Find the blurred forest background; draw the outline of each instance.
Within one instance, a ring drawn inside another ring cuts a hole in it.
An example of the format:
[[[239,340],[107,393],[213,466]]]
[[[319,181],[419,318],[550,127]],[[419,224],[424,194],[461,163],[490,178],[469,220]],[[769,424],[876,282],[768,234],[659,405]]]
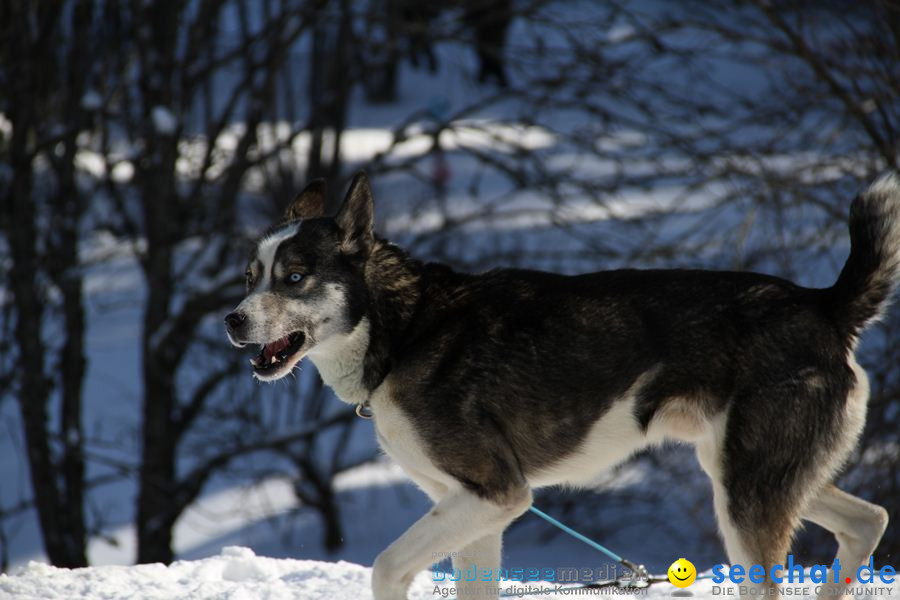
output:
[[[289,532],[295,519],[315,519],[321,551],[339,557],[353,525],[340,483],[359,473],[365,487],[373,484],[371,465],[382,465],[369,428],[323,389],[312,365],[284,384],[262,387],[251,380],[244,355],[227,344],[220,319],[238,300],[248,243],[267,226],[308,179],[326,177],[335,202],[353,171],[366,169],[375,186],[378,230],[419,256],[472,271],[510,264],[572,272],[632,266],[750,269],[785,276],[810,287],[831,285],[848,253],[846,218],[850,200],[880,172],[900,166],[900,5],[890,0],[603,0],[598,2],[534,0],[332,0],[11,1],[0,3],[0,563],[4,570],[36,555],[68,568],[110,560],[168,562],[199,547],[177,528],[206,499],[279,481],[289,493],[278,506],[243,520],[260,519],[291,555],[304,552]],[[688,450],[673,447],[640,455],[584,492],[544,491],[539,505],[601,539],[697,547],[698,562],[721,560],[707,483]],[[893,523],[876,555],[888,563],[900,549],[900,311],[896,309],[863,340],[863,362],[873,381],[867,432],[839,484],[889,509]],[[794,554],[830,561],[833,542],[811,527]],[[395,496],[357,496],[372,522],[398,509]],[[240,499],[206,520],[225,529]],[[550,532],[530,528],[527,536],[548,545]]]

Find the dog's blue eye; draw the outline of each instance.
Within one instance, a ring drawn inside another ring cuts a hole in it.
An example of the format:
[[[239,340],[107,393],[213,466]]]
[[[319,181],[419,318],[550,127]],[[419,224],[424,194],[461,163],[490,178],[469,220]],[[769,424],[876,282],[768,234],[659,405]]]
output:
[[[303,275],[295,272],[288,275],[288,281],[291,283],[298,283],[303,279]]]

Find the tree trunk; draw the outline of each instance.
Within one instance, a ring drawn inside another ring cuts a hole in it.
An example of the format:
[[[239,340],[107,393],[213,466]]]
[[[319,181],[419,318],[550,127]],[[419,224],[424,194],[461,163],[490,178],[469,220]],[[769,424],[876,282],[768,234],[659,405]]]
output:
[[[177,366],[164,359],[166,350],[155,345],[166,322],[171,298],[171,249],[163,238],[166,234],[164,207],[165,202],[145,201],[147,224],[148,255],[145,267],[148,291],[142,340],[143,406],[142,454],[141,459],[137,518],[139,563],[154,562],[170,563],[173,559],[171,527],[177,515],[175,505],[177,432],[173,418],[175,404],[174,371]]]
[[[318,14],[312,28],[312,51],[310,57],[310,76],[309,85],[310,117],[309,122],[311,137],[306,174],[307,180],[322,178],[331,182],[338,181],[342,164],[340,154],[341,138],[346,122],[347,106],[352,76],[348,76],[348,71],[351,67],[354,43],[351,18],[352,12],[347,0],[341,0],[340,5],[340,16],[336,26],[328,20],[327,15]],[[325,134],[331,134],[333,143],[329,156],[323,156]],[[329,193],[329,211],[340,198],[332,189]]]
[[[315,509],[322,517],[324,528],[322,542],[327,551],[333,552],[343,546],[343,535],[340,519],[340,513],[333,487],[333,478],[320,472],[312,460],[310,451],[306,451],[300,456],[296,457],[296,462],[301,472],[302,479],[294,484],[295,493],[302,502]],[[308,488],[304,490],[303,484],[308,484]]]
[[[10,285],[15,313],[14,336],[19,349],[17,394],[23,423],[32,490],[45,551],[52,564],[69,568],[87,566],[83,510],[83,462],[80,451],[81,383],[84,371],[83,342],[83,308],[81,302],[81,277],[71,273],[62,289],[66,338],[60,359],[62,373],[62,429],[73,427],[75,432],[65,445],[62,482],[57,477],[58,463],[51,450],[48,418],[53,382],[46,374],[47,350],[43,340],[43,326],[46,313],[41,277],[45,267],[38,249],[39,228],[33,179],[35,139],[39,131],[39,110],[57,90],[48,82],[57,69],[53,39],[58,23],[55,16],[43,14],[32,22],[32,8],[26,4],[8,11],[10,37],[7,50],[16,60],[9,61],[11,86],[8,117],[14,126],[9,148],[13,178],[7,197],[2,200],[5,230],[11,252]],[[68,249],[77,246],[78,203],[57,232],[53,231]],[[77,251],[68,256],[69,264],[77,264]]]
[[[159,107],[176,110],[177,104],[175,94],[177,32],[181,22],[183,6],[178,2],[168,0],[147,5],[137,17],[137,22],[146,22],[149,36],[138,45],[138,61],[144,76],[141,83],[142,119],[148,161],[136,179],[141,199],[147,248],[142,264],[147,290],[142,336],[143,407],[142,448],[137,506],[138,562],[171,562],[174,557],[172,546],[172,526],[178,515],[175,498],[177,436],[173,413],[177,403],[175,378],[178,362],[167,348],[159,344],[173,309],[173,253],[179,238],[178,232],[185,226],[175,181],[175,162],[178,155],[175,132],[157,130],[153,123],[152,112]]]
[[[84,212],[84,200],[76,183],[75,160],[78,149],[76,138],[82,116],[80,105],[89,71],[87,42],[90,38],[93,11],[91,2],[83,2],[76,5],[72,13],[73,46],[70,51],[65,90],[65,122],[70,126],[64,141],[64,154],[57,170],[58,187],[54,203],[55,222],[56,243],[52,244],[49,265],[51,276],[62,294],[65,339],[59,362],[61,405],[61,433],[64,451],[60,463],[64,491],[61,498],[65,503],[60,512],[72,537],[72,543],[79,547],[83,556],[86,543],[86,529],[84,519],[84,474],[85,470],[81,419],[83,384],[87,361],[84,348],[85,319],[78,249],[81,217]]]
[[[141,183],[147,239],[147,255],[143,265],[148,288],[142,337],[143,408],[142,452],[139,481],[138,514],[138,563],[173,561],[171,526],[178,514],[175,507],[177,434],[174,420],[174,410],[176,405],[175,374],[177,363],[166,356],[169,349],[158,345],[170,315],[173,284],[172,280],[173,226],[169,216],[176,211],[175,191],[171,183],[173,168],[162,167],[148,171],[146,179]],[[160,157],[158,165],[168,165],[170,160]]]

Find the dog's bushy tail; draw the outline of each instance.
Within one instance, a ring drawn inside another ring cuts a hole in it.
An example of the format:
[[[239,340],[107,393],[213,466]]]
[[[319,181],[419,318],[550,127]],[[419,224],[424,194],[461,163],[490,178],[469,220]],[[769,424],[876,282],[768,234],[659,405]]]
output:
[[[900,173],[890,172],[878,178],[868,189],[854,200],[851,206],[849,224],[851,251],[848,259],[835,284],[830,290],[834,318],[845,332],[855,336],[870,323],[878,318],[888,305],[892,294],[900,280]]]

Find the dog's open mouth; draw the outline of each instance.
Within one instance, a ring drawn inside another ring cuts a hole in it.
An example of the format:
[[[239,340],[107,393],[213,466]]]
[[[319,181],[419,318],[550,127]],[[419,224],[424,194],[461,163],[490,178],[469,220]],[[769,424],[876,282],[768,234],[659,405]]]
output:
[[[278,372],[295,355],[301,350],[306,340],[306,335],[299,330],[284,337],[261,346],[259,354],[250,361],[256,374],[264,376]]]

